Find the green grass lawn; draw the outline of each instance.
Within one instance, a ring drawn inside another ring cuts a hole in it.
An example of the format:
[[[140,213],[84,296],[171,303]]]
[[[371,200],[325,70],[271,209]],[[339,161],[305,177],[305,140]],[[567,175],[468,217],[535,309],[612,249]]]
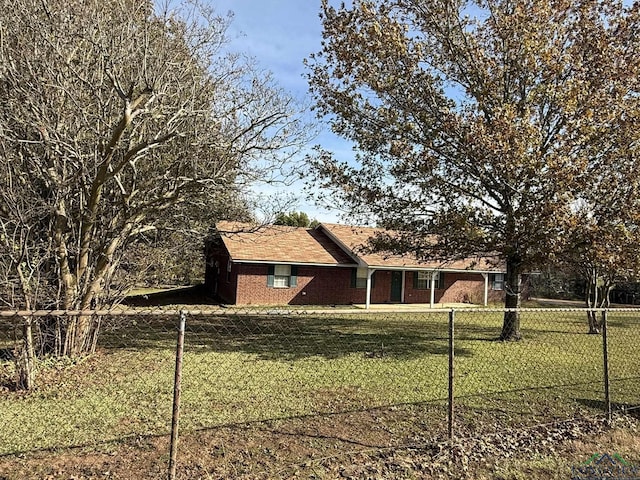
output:
[[[388,407],[409,409],[422,405],[445,405],[448,389],[448,314],[351,314],[330,311],[321,314],[284,316],[236,315],[188,318],[184,358],[181,429],[191,430],[260,420]],[[0,431],[0,454],[26,452],[38,449],[97,444],[124,437],[167,434],[170,426],[177,318],[166,317],[115,318],[105,322],[98,354],[78,362],[47,360],[39,369],[37,390],[27,396],[3,386],[0,397],[3,427]],[[603,411],[602,336],[586,334],[586,319],[581,312],[522,312],[522,342],[496,342],[501,324],[501,313],[462,311],[456,313],[455,372],[456,409],[459,422],[528,423]],[[613,404],[640,404],[640,314],[630,313],[609,315],[609,348]],[[433,424],[447,424],[443,408],[441,418],[432,418]],[[11,361],[3,361],[3,372],[9,372]],[[16,330],[6,327],[0,335]]]

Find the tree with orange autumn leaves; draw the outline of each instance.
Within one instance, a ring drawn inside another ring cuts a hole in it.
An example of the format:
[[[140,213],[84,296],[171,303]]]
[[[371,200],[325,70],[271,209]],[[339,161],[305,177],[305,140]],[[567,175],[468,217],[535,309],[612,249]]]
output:
[[[573,210],[563,252],[556,263],[558,267],[578,275],[585,284],[585,305],[589,308],[608,308],[611,289],[619,282],[637,281],[640,270],[640,253],[637,248],[640,243],[640,178],[638,174],[637,145],[638,116],[624,113],[614,121],[610,116],[607,128],[616,130],[602,131],[602,138],[615,138],[612,148],[596,143],[588,171]],[[595,311],[587,312],[589,333],[599,333],[600,323]]]
[[[515,0],[355,0],[352,6],[333,7],[325,0],[321,10],[324,40],[321,51],[307,59],[310,86],[319,115],[329,118],[334,132],[355,143],[358,153],[355,163],[342,161],[319,148],[312,160],[315,183],[332,191],[354,216],[363,215],[400,234],[375,238],[372,248],[413,253],[418,257],[447,259],[489,254],[506,263],[506,308],[517,308],[521,300],[521,274],[568,249],[579,205],[588,205],[593,194],[582,193],[595,179],[624,174],[617,162],[637,162],[637,134],[626,127],[636,121],[640,52],[639,7],[616,1]],[[506,311],[500,339],[517,340],[521,337],[519,313]],[[626,128],[625,145],[620,147],[619,129]]]

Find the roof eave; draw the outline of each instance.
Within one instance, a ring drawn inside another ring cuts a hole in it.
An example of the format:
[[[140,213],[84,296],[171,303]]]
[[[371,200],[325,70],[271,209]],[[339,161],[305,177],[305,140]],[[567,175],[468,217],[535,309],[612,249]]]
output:
[[[358,267],[358,264],[326,263],[303,262],[297,261],[274,260],[270,259],[235,259],[231,261],[235,263],[256,264],[286,265],[307,266],[330,267],[340,267],[351,268]]]

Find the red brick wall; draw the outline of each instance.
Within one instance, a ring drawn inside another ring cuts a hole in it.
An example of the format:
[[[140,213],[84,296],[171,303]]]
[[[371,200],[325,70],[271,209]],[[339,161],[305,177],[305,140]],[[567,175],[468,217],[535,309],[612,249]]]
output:
[[[267,276],[268,266],[264,264],[238,264],[238,271],[236,304],[275,305],[281,304],[300,305],[331,305],[364,304],[366,300],[366,288],[351,288],[352,269],[344,267],[326,267],[298,266],[297,286],[290,288],[275,288],[267,286]],[[376,271],[374,285],[372,289],[371,298],[372,303],[389,303],[391,290],[391,271]]]
[[[478,273],[447,273],[444,274],[444,285],[439,289],[435,289],[434,301],[437,303],[470,303],[482,305],[484,301],[484,279],[482,275]],[[405,303],[430,303],[430,289],[413,289],[413,272],[405,272]],[[489,302],[496,301],[502,301],[504,292],[491,290],[491,285],[489,285]]]
[[[375,278],[374,285],[371,295],[371,303],[385,303],[390,302],[391,292],[391,271],[378,270],[374,274]]]
[[[405,295],[404,299],[405,303],[430,303],[430,289],[414,289],[414,272],[405,272]],[[443,290],[439,289],[435,289],[435,302],[437,303],[442,295]]]
[[[267,286],[267,278],[268,266],[264,264],[239,264],[238,269],[238,281],[237,304],[272,305],[284,304],[297,305],[318,305],[364,303],[365,299],[365,289],[359,289],[351,288],[351,268],[298,266],[297,277],[297,286],[289,288],[276,288]]]
[[[227,269],[228,255],[223,250],[210,255],[206,276],[206,284],[212,294],[217,280],[217,296],[227,303],[243,305],[296,305],[365,304],[366,289],[351,288],[352,269],[343,267],[324,267],[298,266],[297,286],[290,288],[276,288],[267,286],[268,265],[264,264],[232,264],[231,281],[227,282]],[[444,273],[444,288],[435,290],[435,303],[483,303],[484,281],[482,275],[470,273]],[[376,271],[371,297],[371,303],[390,303],[392,271]],[[413,288],[413,272],[405,272],[405,303],[430,303],[430,290],[417,290]],[[489,301],[502,301],[503,292],[489,290]],[[213,266],[217,260],[218,269]]]
[[[450,273],[445,275],[445,290],[440,300],[443,303],[469,303],[482,305],[484,301],[484,278],[481,274],[467,273]],[[489,290],[489,297],[492,293],[492,290]]]

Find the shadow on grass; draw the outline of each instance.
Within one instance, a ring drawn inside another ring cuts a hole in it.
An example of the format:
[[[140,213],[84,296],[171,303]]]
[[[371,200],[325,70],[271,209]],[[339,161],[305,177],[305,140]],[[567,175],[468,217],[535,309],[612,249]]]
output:
[[[216,301],[208,294],[204,285],[195,285],[190,287],[174,288],[169,290],[158,292],[131,296],[124,299],[122,304],[127,306],[150,307],[154,307],[172,305],[215,305]]]
[[[456,326],[455,337],[457,341],[469,341],[494,342],[503,343],[499,336],[503,324],[496,323],[492,325],[465,324]],[[581,331],[570,327],[553,329],[549,328],[543,329],[527,323],[523,321],[520,330],[522,336],[521,340],[525,344],[533,342],[543,342],[548,339],[560,339],[567,335],[573,336],[578,335],[590,336],[586,328]]]
[[[290,313],[270,314],[248,311],[208,316],[188,316],[185,343],[185,352],[198,352],[243,353],[256,355],[262,360],[294,360],[312,357],[335,358],[356,354],[375,359],[396,358],[410,359],[430,355],[448,356],[448,324],[446,315],[430,314],[397,315],[345,314],[337,310],[328,310],[327,313],[305,314]],[[178,317],[141,316],[137,317],[117,317],[105,320],[99,344],[105,348],[140,349],[175,349]],[[498,336],[502,319],[482,318],[476,322],[466,321],[456,326],[456,356],[471,357],[476,349],[472,343],[500,343]],[[534,348],[537,344],[560,343],[566,340],[566,335],[578,334],[568,323],[560,324],[547,320],[546,325],[541,322],[534,328],[523,327],[523,344]]]
[[[621,319],[619,318],[615,320],[607,319],[607,325],[609,329],[633,329],[640,330],[640,323],[637,318],[627,318]]]
[[[185,352],[211,352],[252,354],[266,360],[294,360],[312,357],[337,358],[353,354],[360,354],[365,358],[377,359],[396,358],[410,359],[430,355],[448,355],[447,324],[436,319],[420,321],[410,320],[404,321],[398,318],[380,319],[357,317],[340,317],[333,314],[309,316],[229,315],[210,317],[188,317],[185,341]],[[142,317],[128,323],[116,318],[105,321],[99,343],[103,348],[137,350],[148,348],[169,349],[175,348],[177,318]],[[471,356],[472,350],[468,348],[455,348],[456,356]]]

